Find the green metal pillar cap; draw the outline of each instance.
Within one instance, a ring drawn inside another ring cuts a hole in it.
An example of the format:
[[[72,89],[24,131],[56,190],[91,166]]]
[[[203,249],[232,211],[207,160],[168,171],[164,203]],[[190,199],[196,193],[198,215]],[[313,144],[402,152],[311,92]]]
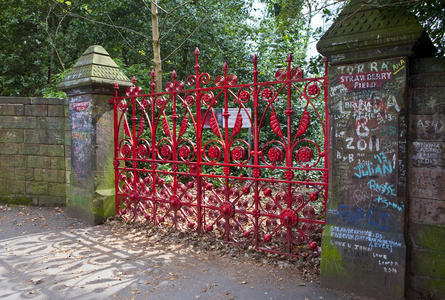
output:
[[[329,59],[332,64],[366,61],[384,58],[405,56],[426,57],[433,56],[436,50],[428,35],[412,13],[411,13],[397,0],[378,1],[372,0],[351,0],[349,4],[343,9],[334,23],[321,38],[317,44],[318,51]]]
[[[58,85],[58,88],[66,92],[68,96],[72,95],[89,94],[97,94],[114,95],[114,90],[113,88],[116,82],[121,87],[120,91],[124,92],[126,87],[132,86],[132,84],[129,78],[120,70],[118,66],[111,58],[107,51],[101,45],[93,45],[88,48],[66,76]]]

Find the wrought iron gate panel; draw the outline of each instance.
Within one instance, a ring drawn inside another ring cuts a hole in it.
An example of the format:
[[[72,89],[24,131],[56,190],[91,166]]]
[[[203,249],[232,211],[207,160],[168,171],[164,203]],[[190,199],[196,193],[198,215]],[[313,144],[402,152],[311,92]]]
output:
[[[292,66],[292,55],[286,59],[287,68],[276,70],[274,82],[258,82],[257,57],[253,58],[253,84],[238,84],[236,75],[228,74],[227,64],[223,68],[223,74],[216,77],[212,85],[208,73],[200,73],[199,53],[196,49],[195,74],[189,76],[185,84],[176,78],[175,71],[162,94],[154,94],[154,71],[152,75],[151,94],[142,95],[141,87],[134,86],[127,89],[127,97],[116,97],[110,101],[114,106],[116,212],[124,217],[156,225],[173,226],[180,230],[193,230],[237,244],[252,244],[258,249],[291,255],[301,255],[309,251],[319,253],[322,227],[325,223],[326,205],[328,190],[328,122],[326,106],[327,98],[327,75],[319,78],[304,78],[302,69]]]

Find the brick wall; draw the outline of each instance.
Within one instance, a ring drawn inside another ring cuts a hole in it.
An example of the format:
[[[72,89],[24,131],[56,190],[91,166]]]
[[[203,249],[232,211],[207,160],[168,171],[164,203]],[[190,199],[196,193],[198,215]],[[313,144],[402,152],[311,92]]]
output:
[[[412,61],[410,76],[410,102],[409,153],[409,176],[408,181],[410,198],[408,222],[409,226],[409,285],[408,299],[445,299],[445,160],[444,156],[445,148],[445,59],[429,58]]]
[[[50,99],[44,98],[22,98],[0,97],[0,195],[4,201],[7,200],[20,199],[24,201],[30,200],[33,205],[49,206],[54,205],[65,205],[67,184],[69,180],[70,137],[68,113],[66,100],[57,98]]]

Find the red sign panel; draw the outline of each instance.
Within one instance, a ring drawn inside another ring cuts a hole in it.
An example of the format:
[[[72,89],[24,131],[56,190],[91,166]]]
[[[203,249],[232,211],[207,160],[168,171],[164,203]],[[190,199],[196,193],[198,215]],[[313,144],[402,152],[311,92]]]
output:
[[[365,89],[380,89],[383,85],[383,84],[392,79],[392,71],[373,71],[375,72],[370,72],[347,74],[343,74],[339,75],[339,82],[347,88],[349,92],[357,91]]]

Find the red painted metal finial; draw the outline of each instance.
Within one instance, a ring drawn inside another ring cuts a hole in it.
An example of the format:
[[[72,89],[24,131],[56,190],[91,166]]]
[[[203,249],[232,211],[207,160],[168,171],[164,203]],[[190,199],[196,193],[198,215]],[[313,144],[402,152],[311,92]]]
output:
[[[286,62],[291,63],[289,62],[293,62],[293,58],[292,53],[289,53],[288,57],[287,58]]]
[[[198,75],[199,73],[199,68],[200,70],[198,55],[199,57],[200,53],[198,48],[197,46],[194,53],[195,57],[195,67],[194,67],[197,73]]]
[[[254,69],[252,73],[254,76],[254,81],[257,82],[257,76],[259,72],[258,72],[257,68],[258,58],[256,54],[255,53],[252,59],[252,61],[254,65]]]
[[[132,78],[132,83],[135,84],[136,84],[137,81],[134,75]]]
[[[153,94],[156,86],[155,82],[155,78],[156,74],[154,69],[153,68],[150,74],[151,78],[152,76],[152,81],[150,85],[151,87],[151,91]]]
[[[224,62],[223,67],[224,72],[226,70],[228,70],[228,66],[226,62]]]
[[[119,89],[119,86],[117,82],[114,84],[114,89],[117,90]]]
[[[172,73],[172,78],[175,79],[178,77],[176,72],[174,69]]]

